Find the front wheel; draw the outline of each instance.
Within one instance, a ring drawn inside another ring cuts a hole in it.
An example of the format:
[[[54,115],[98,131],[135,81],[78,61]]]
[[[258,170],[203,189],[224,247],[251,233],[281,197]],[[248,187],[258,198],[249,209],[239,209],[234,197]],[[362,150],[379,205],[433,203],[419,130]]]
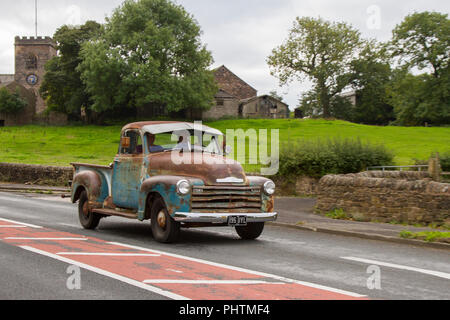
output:
[[[169,215],[163,200],[162,198],[157,198],[154,202],[152,206],[151,213],[151,227],[154,239],[159,242],[164,243],[171,243],[177,241],[180,231],[180,224],[178,223]]]
[[[92,230],[97,228],[99,224],[101,217],[100,215],[92,212],[89,206],[88,195],[87,197],[87,193],[85,190],[81,193],[78,206],[79,215],[79,219],[82,226],[86,229]]]
[[[263,222],[261,223],[250,223],[246,226],[237,226],[236,229],[237,232],[240,237],[245,240],[254,240],[258,238],[262,233],[264,229],[265,224]]]

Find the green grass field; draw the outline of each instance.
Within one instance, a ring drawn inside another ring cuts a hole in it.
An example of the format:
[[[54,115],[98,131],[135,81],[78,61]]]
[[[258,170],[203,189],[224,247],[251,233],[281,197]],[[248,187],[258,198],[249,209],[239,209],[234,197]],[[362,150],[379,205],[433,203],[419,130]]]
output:
[[[205,123],[224,132],[228,129],[280,129],[280,141],[294,141],[298,139],[357,138],[371,143],[384,145],[396,155],[395,160],[398,165],[412,164],[415,159],[428,159],[432,152],[445,152],[450,151],[450,127],[435,128],[413,127],[381,127],[360,125],[342,121],[308,120],[288,119],[284,120],[227,120]],[[96,164],[109,164],[117,152],[121,126],[73,126],[63,127],[26,126],[22,127],[10,127],[0,128],[0,162],[58,165],[68,166],[70,162],[86,162]],[[247,170],[254,167],[246,166]]]

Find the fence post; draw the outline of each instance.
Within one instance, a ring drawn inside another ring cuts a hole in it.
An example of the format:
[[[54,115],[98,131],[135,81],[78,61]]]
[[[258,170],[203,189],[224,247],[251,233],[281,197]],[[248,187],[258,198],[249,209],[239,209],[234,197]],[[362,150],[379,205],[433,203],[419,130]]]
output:
[[[436,153],[435,155],[430,158],[429,163],[429,170],[428,170],[431,177],[434,181],[438,181],[439,183],[441,176],[441,169],[439,157],[439,153]]]

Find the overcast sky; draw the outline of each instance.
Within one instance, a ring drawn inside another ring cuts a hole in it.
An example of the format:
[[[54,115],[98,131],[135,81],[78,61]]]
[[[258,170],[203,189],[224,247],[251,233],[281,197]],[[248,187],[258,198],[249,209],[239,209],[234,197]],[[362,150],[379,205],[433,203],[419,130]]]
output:
[[[296,16],[319,16],[328,20],[348,22],[361,31],[364,37],[375,38],[383,42],[390,38],[392,29],[407,15],[414,12],[431,11],[450,13],[450,0],[381,0],[377,1],[353,0],[334,1],[330,0],[176,0],[197,19],[203,31],[203,39],[215,60],[214,67],[225,65],[244,80],[257,89],[259,94],[265,94],[276,89],[293,109],[297,104],[300,95],[309,88],[307,83],[293,84],[286,88],[279,88],[277,79],[271,76],[266,61],[272,50],[285,40]],[[114,8],[121,4],[123,0],[38,0],[38,36],[52,36],[57,28],[64,24],[81,24],[88,20],[103,22],[106,16],[110,16]],[[15,35],[26,36],[34,35],[34,0],[0,0],[0,74],[14,74],[14,39]]]

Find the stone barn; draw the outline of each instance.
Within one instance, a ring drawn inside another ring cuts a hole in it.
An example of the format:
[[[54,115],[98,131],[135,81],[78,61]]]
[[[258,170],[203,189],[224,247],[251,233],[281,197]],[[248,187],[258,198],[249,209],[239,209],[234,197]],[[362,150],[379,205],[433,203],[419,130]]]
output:
[[[239,107],[239,113],[240,117],[245,118],[257,118],[280,119],[290,118],[290,113],[289,106],[281,101],[271,96],[267,95],[262,95],[264,96],[254,97],[249,99],[241,100]]]
[[[289,117],[289,107],[282,102],[272,97],[266,95],[258,97],[258,91],[235,74],[224,65],[214,70],[215,79],[220,91],[216,94],[213,107],[208,111],[204,111],[201,118],[207,120],[215,120],[223,118],[268,118],[268,119]]]

